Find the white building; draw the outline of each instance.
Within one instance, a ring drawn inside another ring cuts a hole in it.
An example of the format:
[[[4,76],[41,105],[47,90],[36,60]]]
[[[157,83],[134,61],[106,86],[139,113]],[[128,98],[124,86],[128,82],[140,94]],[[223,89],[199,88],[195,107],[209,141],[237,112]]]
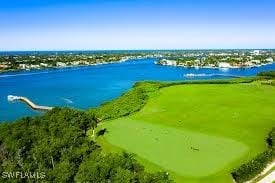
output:
[[[232,66],[228,63],[224,62],[219,62],[218,67],[223,68],[230,68]]]
[[[44,67],[48,67],[48,64],[44,63],[40,63],[40,66]]]
[[[252,54],[255,55],[260,55],[260,50],[256,50],[252,51]]]
[[[41,67],[39,65],[35,65],[31,64],[30,67],[30,68],[35,69],[39,69]]]
[[[27,67],[27,65],[25,64],[19,64],[19,68],[22,69],[26,69]]]
[[[177,64],[177,62],[175,61],[169,60],[163,59],[165,60],[162,60],[163,65],[176,66]]]
[[[58,67],[65,67],[67,65],[65,63],[61,62],[57,62],[56,65]]]
[[[258,64],[262,63],[261,62],[260,60],[251,60],[251,63]]]
[[[271,58],[267,58],[266,61],[269,62],[273,62],[274,61],[273,58],[269,57]]]

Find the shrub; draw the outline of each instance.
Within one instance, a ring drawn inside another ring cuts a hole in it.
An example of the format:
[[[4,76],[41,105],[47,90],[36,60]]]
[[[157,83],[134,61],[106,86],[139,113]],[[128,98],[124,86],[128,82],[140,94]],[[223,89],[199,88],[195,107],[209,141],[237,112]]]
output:
[[[87,112],[90,114],[94,114],[99,118],[102,120],[113,119],[129,115],[138,111],[145,105],[149,97],[148,94],[154,92],[158,90],[162,84],[158,82],[137,82],[131,90],[125,93],[120,97],[109,102],[105,103],[103,103],[100,107],[93,109],[91,109]]]
[[[233,172],[232,175],[236,182],[244,182],[249,180],[253,178],[262,172],[268,163],[272,161],[273,157],[273,153],[271,149],[268,150],[260,154],[250,161],[245,164],[241,165],[238,169]]]
[[[264,170],[268,163],[270,163],[275,157],[275,150],[274,152],[275,144],[275,128],[273,128],[269,134],[267,140],[268,146],[269,144],[269,149],[262,153],[258,155],[254,158],[248,162],[242,165],[238,168],[232,172],[232,176],[235,180],[235,181],[239,183],[247,181],[252,179],[262,172]]]
[[[273,128],[271,132],[269,134],[267,140],[267,142],[270,148],[273,148],[271,149],[275,150],[275,128]]]
[[[261,72],[257,74],[259,76],[271,78],[275,78],[275,71],[267,71],[265,72]]]

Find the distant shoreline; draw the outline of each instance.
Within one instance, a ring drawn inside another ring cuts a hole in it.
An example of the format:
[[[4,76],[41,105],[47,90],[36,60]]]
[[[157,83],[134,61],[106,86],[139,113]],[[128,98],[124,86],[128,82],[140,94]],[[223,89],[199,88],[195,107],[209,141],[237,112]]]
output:
[[[106,62],[94,64],[90,64],[84,65],[86,64],[80,65],[73,65],[54,67],[47,67],[43,68],[23,69],[18,69],[4,70],[0,70],[0,75],[5,74],[13,73],[18,72],[38,71],[53,70],[71,68],[78,68],[94,66],[105,65],[112,64],[121,63],[133,60],[140,59],[142,58],[136,58],[134,59],[129,59],[117,61],[110,62]],[[173,65],[161,64],[154,62],[155,65],[165,66],[176,67],[180,67],[188,69],[189,68],[194,69],[194,68],[199,70],[200,69],[240,69],[247,69],[261,67],[263,66],[275,64],[275,62],[268,63],[262,64],[256,66],[238,67],[230,67],[226,68],[222,67],[201,66],[198,67],[194,66]],[[147,59],[149,59],[148,57]]]
[[[22,69],[18,69],[4,70],[0,70],[0,74],[3,74],[17,72],[32,71],[36,71],[40,70],[40,71],[52,69],[54,69],[52,70],[56,69],[73,68],[89,66],[107,65],[109,64],[122,63],[133,59],[122,59],[118,61],[106,62],[98,63],[88,64],[72,65],[61,66],[49,67],[38,68]]]
[[[187,68],[204,69],[244,69],[255,68],[264,66],[268,65],[275,64],[275,62],[272,62],[260,64],[252,66],[231,66],[227,67],[211,66],[188,66],[182,65],[168,64],[164,64],[157,62],[154,63],[157,65],[165,66],[180,67]]]

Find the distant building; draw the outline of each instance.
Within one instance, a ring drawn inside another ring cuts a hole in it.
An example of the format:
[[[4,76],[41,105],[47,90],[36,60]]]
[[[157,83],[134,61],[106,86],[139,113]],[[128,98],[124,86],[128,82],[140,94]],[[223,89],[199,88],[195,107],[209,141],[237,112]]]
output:
[[[232,66],[228,63],[224,62],[219,62],[218,65],[218,67],[223,68],[230,68]]]
[[[48,64],[44,63],[40,63],[40,66],[44,67],[48,67]]]
[[[0,64],[0,69],[4,69],[8,68],[8,65],[2,64]]]
[[[25,64],[19,64],[19,68],[22,69],[27,69],[27,65]]]
[[[177,62],[175,61],[167,60],[166,63],[168,65],[175,65],[173,66],[177,65]]]
[[[30,67],[30,68],[35,69],[39,69],[41,67],[39,65],[35,65],[31,64]]]
[[[251,60],[251,63],[256,64],[260,64],[262,62],[259,60]]]
[[[65,67],[67,65],[65,63],[61,62],[57,62],[56,65],[58,67]]]
[[[267,58],[266,61],[269,62],[273,62],[274,61],[273,58],[269,57],[271,58]]]
[[[252,51],[252,54],[255,55],[260,55],[260,50],[256,50]]]
[[[177,62],[175,61],[163,59],[161,62],[162,62],[162,65],[166,65],[175,66],[177,65]]]

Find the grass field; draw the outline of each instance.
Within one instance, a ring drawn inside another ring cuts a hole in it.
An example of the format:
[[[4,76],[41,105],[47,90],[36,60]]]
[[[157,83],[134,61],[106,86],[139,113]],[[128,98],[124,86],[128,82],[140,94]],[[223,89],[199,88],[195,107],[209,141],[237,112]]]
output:
[[[99,140],[108,151],[115,149],[122,149],[128,152],[135,153],[146,166],[150,170],[167,170],[177,182],[232,182],[230,172],[238,166],[266,149],[265,138],[270,130],[275,124],[275,87],[253,83],[250,84],[242,84],[210,85],[206,84],[190,85],[181,85],[164,88],[152,95],[143,109],[139,112],[131,116],[105,122],[99,128],[107,128],[108,132]]]

